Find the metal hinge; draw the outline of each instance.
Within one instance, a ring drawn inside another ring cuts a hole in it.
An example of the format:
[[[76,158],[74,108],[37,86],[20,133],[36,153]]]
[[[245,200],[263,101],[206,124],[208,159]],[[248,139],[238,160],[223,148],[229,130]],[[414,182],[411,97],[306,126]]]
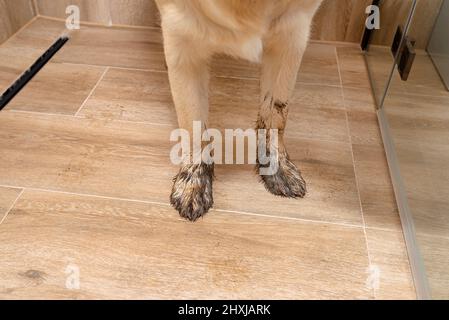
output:
[[[416,56],[416,53],[414,48],[416,41],[412,38],[408,36],[403,37],[402,27],[398,26],[391,48],[392,53],[396,60],[397,69],[403,81],[407,81],[414,61]]]

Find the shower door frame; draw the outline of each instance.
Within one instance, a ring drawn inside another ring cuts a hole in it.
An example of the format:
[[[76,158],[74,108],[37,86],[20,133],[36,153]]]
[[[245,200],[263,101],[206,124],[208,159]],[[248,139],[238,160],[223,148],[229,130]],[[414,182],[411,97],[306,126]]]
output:
[[[400,50],[398,50],[391,67],[390,74],[380,99],[374,91],[374,80],[371,76],[367,55],[365,55],[365,61],[374,95],[377,105],[377,115],[388,164],[403,231],[417,297],[420,300],[430,300],[431,296],[430,287],[422,258],[416,238],[415,228],[411,211],[408,203],[406,189],[401,174],[399,163],[395,149],[394,142],[388,122],[387,116],[384,109],[385,100],[389,92],[390,87],[392,83],[394,72],[396,72],[397,61],[400,54]],[[410,12],[405,24],[404,31],[400,46],[401,48],[409,31],[417,6],[417,0],[413,0]]]

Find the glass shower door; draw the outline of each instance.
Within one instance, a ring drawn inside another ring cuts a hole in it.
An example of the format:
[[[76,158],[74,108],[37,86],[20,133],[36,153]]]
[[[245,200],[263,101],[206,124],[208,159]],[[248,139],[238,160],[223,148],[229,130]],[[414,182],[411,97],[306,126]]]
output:
[[[417,0],[380,0],[378,5],[380,10],[380,29],[373,29],[370,36],[369,46],[365,52],[366,61],[370,75],[371,83],[373,89],[373,93],[378,106],[382,104],[386,91],[389,86],[391,77],[399,78],[397,74],[393,72],[395,57],[392,51],[392,45],[395,39],[396,32],[399,28],[404,31],[410,19],[413,7]],[[387,25],[383,25],[383,21],[387,21]]]
[[[442,72],[429,53],[438,51],[440,57],[445,56],[449,41],[449,0],[423,0],[414,2],[411,17],[404,44],[410,46],[411,50],[407,54],[414,57],[408,78],[405,82],[399,74],[400,67],[395,64],[385,95],[380,98],[384,101],[380,106],[379,116],[390,167],[394,184],[416,286],[418,297],[425,299],[449,299],[449,92],[443,81]],[[368,64],[372,75],[373,64]]]
[[[444,1],[443,3],[438,17],[429,43],[428,50],[429,54],[437,69],[447,89],[449,90],[449,42],[447,38],[447,30],[449,30],[449,1]]]

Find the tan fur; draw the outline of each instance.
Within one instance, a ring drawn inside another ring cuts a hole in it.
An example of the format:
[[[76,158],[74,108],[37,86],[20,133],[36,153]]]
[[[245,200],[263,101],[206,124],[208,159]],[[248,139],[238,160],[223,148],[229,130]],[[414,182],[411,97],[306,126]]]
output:
[[[312,19],[322,0],[156,0],[161,16],[165,51],[172,93],[178,117],[179,126],[192,132],[193,121],[202,121],[207,128],[208,120],[208,86],[209,80],[208,63],[213,54],[222,53],[246,59],[255,62],[262,62],[261,89],[261,108],[258,121],[260,127],[266,129],[279,129],[279,140],[280,170],[276,176],[263,180],[268,190],[277,195],[293,197],[302,197],[305,192],[305,184],[295,166],[288,159],[288,155],[283,140],[283,133],[286,123],[288,111],[288,101],[295,84],[298,70],[308,41]],[[190,190],[173,190],[176,195],[185,195],[187,200],[191,198]],[[204,208],[204,212],[196,210],[195,217],[204,214],[210,208]],[[176,208],[189,218],[185,208]],[[181,199],[178,203],[187,203]]]

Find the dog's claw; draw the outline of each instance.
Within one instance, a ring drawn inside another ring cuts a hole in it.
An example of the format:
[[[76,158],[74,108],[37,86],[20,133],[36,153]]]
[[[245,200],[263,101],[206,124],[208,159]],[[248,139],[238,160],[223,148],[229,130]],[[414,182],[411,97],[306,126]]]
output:
[[[175,209],[179,212],[180,216],[191,221],[195,221],[206,214],[213,205],[213,199],[212,186],[214,175],[214,165],[203,164],[197,164],[187,165],[181,168],[179,172],[175,177],[172,192],[170,198],[170,202]]]
[[[285,197],[290,198],[304,198],[307,192],[306,183],[301,174],[295,165],[289,160],[288,156],[279,158],[279,167],[276,173],[272,175],[260,175],[262,181],[266,189],[271,193],[277,196]],[[259,173],[260,165],[256,165],[257,172]]]

